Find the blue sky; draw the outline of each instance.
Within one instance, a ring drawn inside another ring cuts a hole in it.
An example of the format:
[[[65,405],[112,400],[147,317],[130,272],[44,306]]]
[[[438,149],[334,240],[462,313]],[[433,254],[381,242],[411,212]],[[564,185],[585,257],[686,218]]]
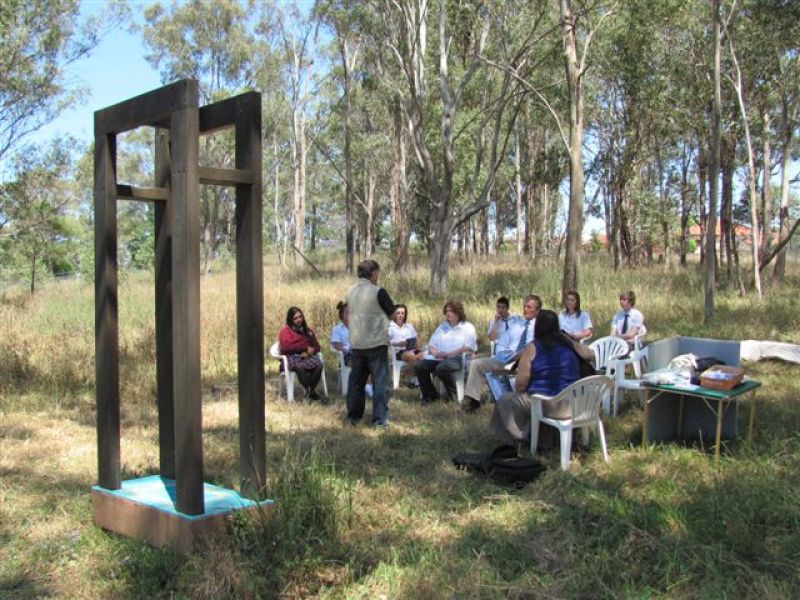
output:
[[[37,141],[48,140],[60,134],[72,135],[89,144],[93,136],[93,115],[95,111],[161,86],[159,74],[144,61],[145,50],[139,37],[119,28],[105,36],[92,55],[70,66],[68,70],[69,78],[72,83],[88,87],[89,93],[80,104],[65,112],[54,121],[41,129],[33,138]],[[97,13],[106,5],[105,0],[82,0],[81,5],[81,14],[87,16]],[[132,11],[140,18],[144,6],[152,4],[151,0],[143,1],[129,0]]]

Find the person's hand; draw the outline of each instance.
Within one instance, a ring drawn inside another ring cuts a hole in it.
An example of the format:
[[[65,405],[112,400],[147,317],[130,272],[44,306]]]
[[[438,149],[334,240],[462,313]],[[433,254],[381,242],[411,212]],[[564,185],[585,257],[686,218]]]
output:
[[[309,356],[313,356],[315,353],[316,352],[314,347],[310,346],[309,345],[306,351],[308,357]]]

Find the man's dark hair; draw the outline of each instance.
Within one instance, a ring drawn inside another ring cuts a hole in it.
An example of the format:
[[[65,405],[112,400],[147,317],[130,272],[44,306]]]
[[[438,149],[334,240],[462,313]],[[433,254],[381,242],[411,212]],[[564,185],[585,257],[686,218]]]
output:
[[[357,276],[360,278],[364,278],[369,279],[373,273],[380,270],[380,267],[376,260],[371,259],[367,259],[360,262],[357,267]]]
[[[501,304],[505,306],[507,308],[509,308],[510,304],[509,300],[506,296],[502,296],[498,298],[497,297],[496,304]]]

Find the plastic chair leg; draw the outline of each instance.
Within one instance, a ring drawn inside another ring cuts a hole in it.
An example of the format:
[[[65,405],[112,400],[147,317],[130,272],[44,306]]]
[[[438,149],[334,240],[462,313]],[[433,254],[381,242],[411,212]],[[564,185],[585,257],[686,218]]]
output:
[[[567,471],[570,467],[570,461],[572,438],[572,429],[570,426],[560,430],[561,456],[561,469]]]
[[[535,455],[538,443],[538,437],[540,422],[537,418],[533,417],[531,422],[530,451],[531,456]]]
[[[326,399],[329,395],[328,391],[326,373],[325,374],[324,363],[323,366],[321,374],[321,380],[325,397]]]
[[[294,402],[294,394],[295,374],[291,371],[285,371],[285,381],[287,397],[287,402]]]
[[[609,462],[609,458],[604,430],[604,428],[601,420],[598,419],[597,424],[598,433],[605,462],[607,463]]]

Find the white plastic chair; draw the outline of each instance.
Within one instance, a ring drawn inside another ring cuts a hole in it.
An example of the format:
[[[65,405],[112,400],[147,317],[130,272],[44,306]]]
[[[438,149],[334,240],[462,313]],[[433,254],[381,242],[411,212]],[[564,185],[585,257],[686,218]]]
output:
[[[392,362],[392,373],[393,389],[399,389],[400,381],[402,370],[407,366],[406,362],[398,359],[397,356],[398,348],[390,347],[391,358]]]
[[[338,359],[338,363],[339,391],[342,396],[347,396],[349,378],[351,367],[345,364],[345,353],[341,351],[336,351]]]
[[[621,390],[627,389],[639,391],[642,391],[642,377],[646,363],[649,357],[649,348],[632,351],[626,359],[616,359],[614,367],[614,378],[613,411],[614,416],[618,414],[621,394]],[[633,380],[626,378],[626,372],[628,365],[631,365],[634,376]]]
[[[627,342],[621,338],[614,336],[608,336],[597,339],[588,346],[593,350],[595,357],[595,369],[599,371],[603,369],[606,374],[613,377],[615,369],[615,361],[619,358],[623,358],[629,354],[630,348]],[[611,407],[611,394],[604,399],[603,406],[605,414],[612,416]]]
[[[588,346],[593,350],[595,358],[594,366],[596,370],[605,369],[607,374],[611,375],[614,365],[614,361],[618,358],[622,358],[628,355],[630,350],[627,342],[621,338],[614,336],[605,336],[594,341]]]
[[[605,462],[609,462],[608,454],[603,425],[600,416],[600,406],[604,398],[612,394],[613,380],[604,374],[581,379],[566,388],[556,396],[531,395],[531,455],[535,453],[538,441],[538,434],[540,422],[556,427],[560,431],[561,470],[569,470],[572,439],[572,429],[581,428],[583,443],[588,445],[588,428],[596,425]],[[542,416],[542,400],[551,400],[555,402],[567,400],[570,406],[570,418],[558,419]]]
[[[285,383],[287,400],[289,402],[294,402],[294,387],[296,379],[296,373],[290,370],[287,356],[280,354],[279,342],[275,342],[269,349],[269,354],[274,358],[283,362],[283,379]],[[324,393],[327,398],[328,392],[324,363],[324,358],[322,364],[321,381]],[[323,358],[320,354],[321,360]]]

